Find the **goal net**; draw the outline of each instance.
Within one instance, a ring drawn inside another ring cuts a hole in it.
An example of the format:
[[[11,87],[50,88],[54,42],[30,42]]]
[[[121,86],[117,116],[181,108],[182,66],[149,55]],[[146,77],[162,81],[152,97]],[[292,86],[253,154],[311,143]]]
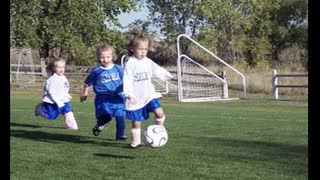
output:
[[[177,61],[178,101],[183,102],[198,102],[207,101],[224,100],[239,99],[239,91],[237,87],[240,84],[242,87],[244,96],[246,96],[245,81],[244,77],[241,73],[218,57],[194,40],[184,34],[180,34],[177,39],[177,52],[178,56]],[[181,37],[185,37],[184,41],[179,42]],[[230,83],[234,89],[229,91]],[[240,82],[239,77],[243,80],[241,84]],[[185,45],[182,49],[180,46]]]
[[[14,84],[18,84],[21,85],[34,83],[36,80],[35,73],[32,56],[31,51],[31,49],[19,48],[17,49],[12,49],[10,52],[10,83]]]
[[[218,99],[228,98],[228,92],[227,83],[224,79],[224,74],[218,75],[210,71],[200,64],[183,54],[180,59],[180,78],[179,83],[180,81],[180,94],[182,102],[203,101],[207,101],[211,100]]]

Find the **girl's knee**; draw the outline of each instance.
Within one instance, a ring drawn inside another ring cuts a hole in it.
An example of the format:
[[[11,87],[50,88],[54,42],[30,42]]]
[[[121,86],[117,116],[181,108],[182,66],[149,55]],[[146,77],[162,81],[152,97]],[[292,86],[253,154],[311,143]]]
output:
[[[165,116],[164,113],[163,109],[161,108],[157,108],[154,112],[156,118],[163,118]]]

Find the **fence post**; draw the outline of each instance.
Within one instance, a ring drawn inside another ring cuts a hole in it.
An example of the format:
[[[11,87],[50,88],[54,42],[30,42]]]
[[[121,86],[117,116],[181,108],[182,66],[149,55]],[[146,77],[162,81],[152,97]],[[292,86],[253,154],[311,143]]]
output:
[[[277,75],[277,71],[275,70],[276,69],[272,70],[272,94],[274,99],[278,99],[278,89],[277,87],[278,83],[278,79],[276,75]]]
[[[43,77],[47,77],[46,67],[44,58],[41,58],[40,62],[41,68],[41,72]]]
[[[222,79],[226,80],[225,81],[225,83],[223,83],[223,97],[221,98],[228,98],[228,87],[226,77],[226,71],[223,71],[222,74]]]

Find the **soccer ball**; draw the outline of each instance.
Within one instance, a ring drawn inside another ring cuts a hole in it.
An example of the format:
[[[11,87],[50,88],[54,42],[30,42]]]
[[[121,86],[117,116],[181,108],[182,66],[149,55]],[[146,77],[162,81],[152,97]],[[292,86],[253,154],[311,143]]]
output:
[[[165,145],[167,143],[168,139],[168,135],[167,131],[165,127],[161,125],[149,125],[144,129],[142,137],[144,144],[151,147],[161,147]]]

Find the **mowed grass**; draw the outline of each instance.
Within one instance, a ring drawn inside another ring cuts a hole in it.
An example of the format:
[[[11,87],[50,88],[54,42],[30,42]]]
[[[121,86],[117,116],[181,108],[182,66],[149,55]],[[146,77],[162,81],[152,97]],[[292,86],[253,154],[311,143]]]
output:
[[[93,96],[84,103],[79,103],[79,95],[74,95],[71,102],[80,130],[65,130],[62,116],[53,121],[34,116],[33,111],[34,107],[41,99],[41,93],[33,92],[11,91],[11,99],[10,122],[11,127],[10,142],[10,180],[60,180],[64,179],[85,180],[89,179],[102,180],[158,180],[185,180],[242,179],[299,180],[308,179],[308,109],[307,102],[299,101],[244,100],[195,103],[178,103],[174,97],[165,97],[160,100],[167,117],[166,126],[169,136],[169,141],[164,147],[158,148],[144,147],[138,150],[129,149],[131,124],[127,121],[126,133],[129,138],[126,142],[115,142],[115,120],[111,121],[98,137],[93,136],[91,130],[95,122],[94,113]],[[143,123],[143,128],[152,123],[151,118]]]

